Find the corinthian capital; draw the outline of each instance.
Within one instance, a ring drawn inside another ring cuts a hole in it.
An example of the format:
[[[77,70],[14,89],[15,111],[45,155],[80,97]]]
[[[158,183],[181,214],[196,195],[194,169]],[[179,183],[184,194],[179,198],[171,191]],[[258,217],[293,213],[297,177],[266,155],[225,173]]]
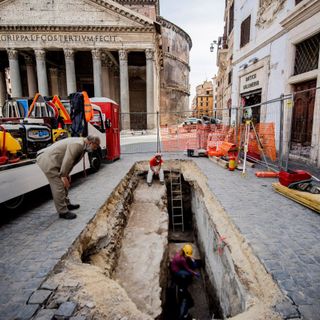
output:
[[[120,50],[119,51],[119,60],[126,61],[127,61],[127,51],[122,49]]]
[[[45,59],[46,51],[42,49],[36,49],[34,50],[36,58],[36,59],[40,60],[44,60]]]
[[[94,60],[101,60],[101,50],[99,49],[93,49],[92,51],[91,49],[92,56]]]
[[[152,60],[154,57],[154,51],[151,49],[146,49],[145,52],[147,61],[148,60]]]
[[[12,48],[8,48],[10,49],[7,49],[8,57],[10,60],[14,60],[18,59],[18,50]]]
[[[72,49],[66,48],[62,49],[64,50],[64,54],[66,59],[73,59],[74,57],[74,50]]]

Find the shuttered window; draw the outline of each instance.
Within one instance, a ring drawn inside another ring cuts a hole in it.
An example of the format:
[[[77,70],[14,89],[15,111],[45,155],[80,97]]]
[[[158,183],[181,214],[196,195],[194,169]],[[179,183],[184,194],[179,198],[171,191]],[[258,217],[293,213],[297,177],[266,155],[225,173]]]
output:
[[[233,29],[234,25],[234,3],[232,3],[231,7],[229,9],[229,23],[228,34],[230,34]]]
[[[241,24],[241,33],[240,44],[240,48],[249,43],[250,39],[250,28],[251,20],[251,16],[250,14]]]

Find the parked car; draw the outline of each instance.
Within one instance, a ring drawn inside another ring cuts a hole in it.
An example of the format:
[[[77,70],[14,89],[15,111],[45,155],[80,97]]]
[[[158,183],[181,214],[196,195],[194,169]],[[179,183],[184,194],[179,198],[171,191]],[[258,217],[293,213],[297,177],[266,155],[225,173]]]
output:
[[[217,118],[206,116],[202,116],[202,119],[201,120],[203,124],[221,124],[222,122],[223,121]]]

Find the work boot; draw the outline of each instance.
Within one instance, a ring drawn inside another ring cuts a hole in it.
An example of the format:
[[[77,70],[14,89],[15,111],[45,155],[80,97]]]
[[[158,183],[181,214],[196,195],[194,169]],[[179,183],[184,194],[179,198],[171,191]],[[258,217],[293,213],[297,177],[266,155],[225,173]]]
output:
[[[151,187],[151,183],[148,183],[148,186]]]
[[[80,205],[78,204],[68,204],[67,206],[68,210],[75,210],[80,208]]]
[[[74,219],[78,216],[76,214],[69,211],[65,212],[67,213],[59,213],[59,217],[65,219],[69,220]]]

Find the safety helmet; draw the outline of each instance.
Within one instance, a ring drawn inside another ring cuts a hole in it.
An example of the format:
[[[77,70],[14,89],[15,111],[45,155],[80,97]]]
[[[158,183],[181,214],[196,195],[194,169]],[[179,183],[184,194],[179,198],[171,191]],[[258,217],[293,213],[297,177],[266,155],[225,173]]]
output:
[[[184,245],[182,249],[185,255],[189,257],[192,257],[193,249],[191,245],[189,244],[185,244],[187,245]]]
[[[160,159],[162,155],[160,154],[162,153],[157,153],[156,152],[155,157],[160,157]]]

